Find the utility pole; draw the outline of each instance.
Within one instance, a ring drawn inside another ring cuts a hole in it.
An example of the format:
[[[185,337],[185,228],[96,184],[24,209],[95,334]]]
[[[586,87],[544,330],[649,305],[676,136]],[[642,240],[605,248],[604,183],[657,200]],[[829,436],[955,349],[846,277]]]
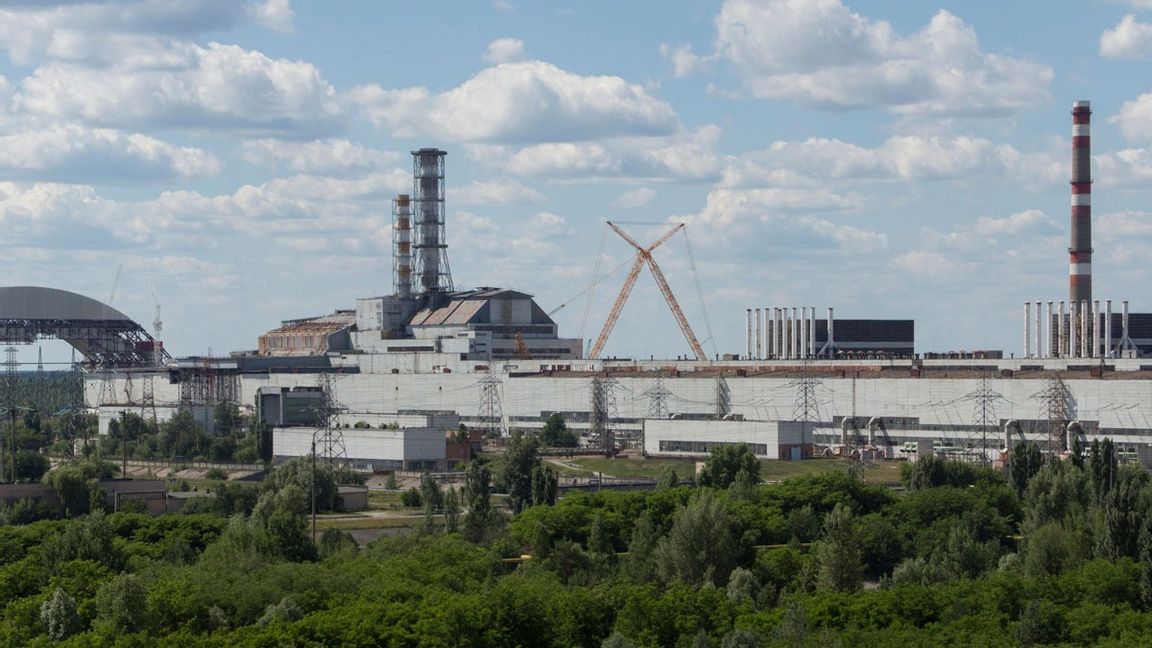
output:
[[[316,499],[316,441],[314,433],[311,445],[311,471],[310,488],[311,510],[311,529],[312,541],[315,546],[316,540],[317,506]]]

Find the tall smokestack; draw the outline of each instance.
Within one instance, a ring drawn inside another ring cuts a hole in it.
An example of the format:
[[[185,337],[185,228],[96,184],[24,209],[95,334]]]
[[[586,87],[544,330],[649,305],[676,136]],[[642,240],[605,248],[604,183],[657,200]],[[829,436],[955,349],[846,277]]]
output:
[[[412,282],[411,247],[411,213],[410,196],[401,193],[393,202],[394,273],[395,295],[403,300],[411,297]]]
[[[453,289],[446,251],[445,219],[444,160],[446,152],[431,147],[412,151],[413,163],[416,238],[413,247],[416,254],[416,274],[419,280],[419,291],[423,294],[443,292],[449,292]]]
[[[1069,301],[1073,304],[1092,303],[1092,277],[1091,268],[1092,254],[1091,231],[1091,190],[1090,101],[1076,101],[1073,106],[1071,201],[1071,246],[1069,250]],[[1084,330],[1080,338],[1086,340],[1089,332]]]

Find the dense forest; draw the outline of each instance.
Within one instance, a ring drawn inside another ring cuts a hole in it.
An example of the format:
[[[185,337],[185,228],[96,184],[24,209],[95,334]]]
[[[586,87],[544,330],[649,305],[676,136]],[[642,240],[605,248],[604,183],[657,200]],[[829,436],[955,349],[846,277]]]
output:
[[[188,513],[155,518],[136,513],[107,513],[93,496],[85,514],[21,524],[11,509],[0,527],[0,645],[133,646],[707,646],[1152,645],[1152,484],[1142,467],[1119,465],[1110,442],[1098,443],[1063,460],[1048,460],[1033,447],[1016,447],[1007,473],[929,457],[903,467],[903,490],[863,482],[855,468],[762,485],[759,464],[744,445],[717,448],[693,486],[681,486],[673,474],[656,491],[581,493],[555,499],[555,477],[539,463],[533,439],[516,438],[498,467],[479,460],[469,465],[462,489],[441,489],[427,480],[420,500],[428,515],[412,536],[382,538],[361,549],[344,531],[326,530],[313,542],[308,526],[310,472],[307,461],[281,467],[259,488],[228,484]],[[322,508],[336,506],[336,470],[317,475]],[[82,477],[100,470],[64,466]]]

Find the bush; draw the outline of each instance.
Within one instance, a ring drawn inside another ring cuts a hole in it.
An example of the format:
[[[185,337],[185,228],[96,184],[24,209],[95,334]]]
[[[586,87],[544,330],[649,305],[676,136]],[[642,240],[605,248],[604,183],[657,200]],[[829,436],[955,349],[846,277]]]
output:
[[[211,468],[205,473],[204,478],[210,480],[223,481],[228,479],[228,475],[223,469],[217,468]]]
[[[423,499],[420,491],[418,488],[412,487],[403,493],[401,498],[402,506],[410,508],[420,508],[423,504]]]

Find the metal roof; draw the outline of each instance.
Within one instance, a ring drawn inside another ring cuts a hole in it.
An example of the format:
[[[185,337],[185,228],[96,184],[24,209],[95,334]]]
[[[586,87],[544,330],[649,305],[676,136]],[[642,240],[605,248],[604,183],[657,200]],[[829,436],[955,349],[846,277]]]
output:
[[[113,308],[94,299],[78,294],[53,288],[26,286],[0,287],[0,319],[13,320],[71,320],[132,322],[131,318]]]

